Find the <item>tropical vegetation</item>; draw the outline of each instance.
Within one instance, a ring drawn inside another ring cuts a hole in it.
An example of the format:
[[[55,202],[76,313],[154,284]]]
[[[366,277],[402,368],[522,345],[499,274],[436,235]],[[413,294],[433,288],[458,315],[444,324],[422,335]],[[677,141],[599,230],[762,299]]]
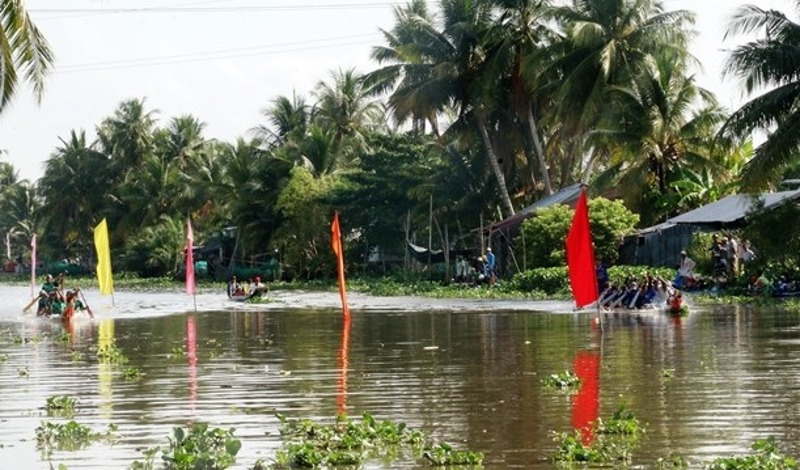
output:
[[[696,84],[697,62],[689,53],[694,15],[688,10],[669,10],[658,0],[573,0],[567,3],[544,0],[440,0],[435,3],[412,0],[394,9],[395,21],[372,51],[376,68],[363,74],[351,69],[334,70],[305,95],[277,96],[263,106],[263,119],[233,143],[206,137],[202,118],[190,115],[163,118],[143,97],[124,101],[90,131],[74,128],[49,155],[42,178],[34,182],[21,180],[12,165],[0,161],[0,229],[13,245],[13,257],[29,261],[32,236],[37,235],[40,258],[78,260],[93,264],[93,229],[104,217],[108,222],[114,269],[149,276],[174,275],[182,268],[187,221],[192,223],[196,245],[209,247],[204,256],[215,275],[231,273],[237,264],[283,266],[273,275],[309,279],[326,277],[335,269],[328,245],[329,220],[334,210],[340,211],[351,271],[385,270],[392,259],[408,262],[405,243],[454,249],[486,247],[474,233],[575,182],[587,182],[593,195],[625,201],[626,219],[609,230],[599,250],[611,261],[620,232],[651,224],[737,191],[767,186],[798,173],[796,117],[798,26],[782,13],[750,6],[737,10],[728,34],[764,32],[764,36],[733,50],[726,71],[742,81],[747,91],[768,90],[732,114],[718,105],[713,93]],[[14,91],[15,65],[39,93],[53,56],[17,0],[8,0],[0,11],[0,40],[3,46],[3,105]],[[754,147],[750,140],[755,130],[767,131],[766,141]],[[524,245],[537,244],[538,233],[528,233]],[[549,261],[532,265],[549,266],[561,255],[550,252]]]

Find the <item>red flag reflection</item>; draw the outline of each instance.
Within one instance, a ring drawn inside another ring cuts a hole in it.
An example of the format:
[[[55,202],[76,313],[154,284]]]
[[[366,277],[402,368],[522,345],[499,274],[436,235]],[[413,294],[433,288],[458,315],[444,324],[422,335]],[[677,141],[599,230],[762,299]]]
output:
[[[349,315],[344,317],[342,335],[342,339],[339,354],[339,374],[337,392],[337,407],[339,415],[347,414],[347,382],[349,359],[349,342],[351,322]]]
[[[578,351],[574,363],[574,372],[581,381],[581,387],[579,392],[573,396],[572,407],[572,427],[581,431],[584,445],[590,445],[593,439],[592,426],[599,416],[599,389],[600,357],[598,353],[589,351]]]
[[[197,396],[197,374],[196,329],[196,323],[194,315],[188,315],[186,328],[189,381],[189,411],[194,413]]]

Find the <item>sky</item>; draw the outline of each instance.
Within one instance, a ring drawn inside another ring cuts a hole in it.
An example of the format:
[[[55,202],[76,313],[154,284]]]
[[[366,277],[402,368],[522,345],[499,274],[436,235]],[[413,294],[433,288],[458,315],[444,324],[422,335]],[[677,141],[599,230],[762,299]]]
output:
[[[34,181],[43,175],[45,161],[72,131],[85,130],[90,141],[95,138],[95,127],[125,100],[144,97],[146,109],[154,112],[160,126],[166,126],[171,118],[191,114],[205,123],[205,137],[229,141],[249,135],[249,130],[266,122],[262,112],[276,96],[297,94],[309,97],[317,82],[328,79],[333,70],[352,68],[365,73],[377,65],[369,59],[372,46],[384,44],[379,30],[393,27],[393,6],[406,3],[378,0],[26,0],[27,10],[52,47],[56,61],[39,104],[28,87],[21,87],[13,102],[0,115],[0,149],[7,151],[0,159],[12,163],[22,177]],[[733,109],[744,101],[739,86],[731,79],[722,80],[721,71],[726,52],[745,39],[723,42],[726,22],[737,6],[751,2],[763,8],[776,8],[794,17],[793,0],[663,0],[666,10],[687,9],[697,14],[695,28],[699,35],[690,49],[704,67],[698,78],[699,84],[714,91],[723,105]]]

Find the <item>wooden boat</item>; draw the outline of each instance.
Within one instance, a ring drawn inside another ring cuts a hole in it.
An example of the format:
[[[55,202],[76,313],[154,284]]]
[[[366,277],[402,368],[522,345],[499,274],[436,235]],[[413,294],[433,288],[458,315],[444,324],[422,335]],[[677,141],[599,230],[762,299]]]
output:
[[[259,287],[251,290],[246,293],[238,295],[229,295],[229,299],[236,302],[244,302],[252,298],[259,297],[268,291],[265,285],[264,287]]]

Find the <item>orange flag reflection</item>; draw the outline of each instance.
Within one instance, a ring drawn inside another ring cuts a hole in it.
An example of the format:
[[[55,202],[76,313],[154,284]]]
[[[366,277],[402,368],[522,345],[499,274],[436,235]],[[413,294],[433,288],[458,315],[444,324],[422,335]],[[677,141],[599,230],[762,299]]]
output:
[[[345,317],[343,324],[342,339],[339,354],[339,374],[337,392],[337,407],[339,415],[347,415],[347,384],[349,360],[349,352],[350,332],[351,324],[350,317]]]
[[[581,381],[581,387],[579,392],[573,396],[572,405],[572,427],[581,431],[584,445],[590,445],[593,439],[592,426],[599,416],[599,389],[600,357],[598,353],[589,351],[578,351],[574,363],[574,372]]]

